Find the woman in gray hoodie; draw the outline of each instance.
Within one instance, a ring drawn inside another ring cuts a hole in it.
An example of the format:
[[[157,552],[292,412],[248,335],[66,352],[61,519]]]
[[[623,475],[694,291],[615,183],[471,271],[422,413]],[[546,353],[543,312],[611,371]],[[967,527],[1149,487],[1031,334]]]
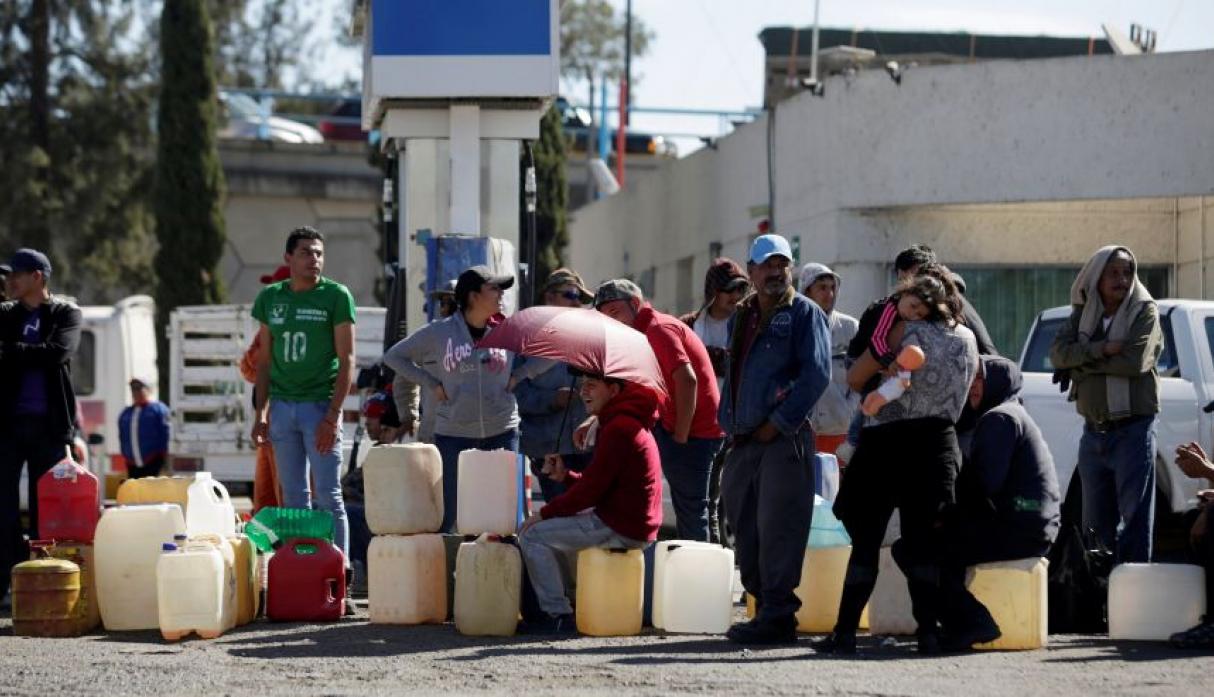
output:
[[[475,345],[501,321],[503,291],[514,285],[512,276],[495,276],[486,266],[475,266],[463,272],[456,282],[455,297],[459,309],[450,317],[427,325],[390,348],[382,361],[402,376],[431,392],[436,406],[434,440],[443,461],[444,514],[441,532],[450,532],[455,521],[459,454],[465,450],[518,449],[519,417],[515,396],[509,389],[514,355],[502,349],[477,349]]]

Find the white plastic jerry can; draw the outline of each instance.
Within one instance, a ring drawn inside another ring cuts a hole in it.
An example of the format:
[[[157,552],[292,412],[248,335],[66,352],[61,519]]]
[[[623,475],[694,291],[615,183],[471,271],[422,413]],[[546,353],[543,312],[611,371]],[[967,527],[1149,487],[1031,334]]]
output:
[[[392,535],[377,536],[372,539],[368,552],[368,589],[370,622],[378,624],[424,624],[445,622],[447,615],[447,567],[443,536],[436,534],[406,536]]]
[[[376,446],[371,449],[363,466],[364,474],[366,514],[369,527],[376,534],[417,534],[438,532],[444,516],[442,466],[440,454],[436,447],[430,444],[410,443],[412,444]]]
[[[675,546],[665,553],[665,570],[660,594],[663,598],[664,612],[664,630],[671,632],[713,634],[723,634],[728,630],[732,620],[732,586],[734,563],[734,552],[717,546],[696,545],[692,546]]]
[[[158,629],[157,564],[162,552],[162,545],[185,533],[184,519],[180,507],[174,503],[145,505],[123,506],[106,510],[98,523],[94,546],[97,599],[104,627],[110,631]]]
[[[474,636],[512,636],[517,628],[521,601],[523,564],[519,550],[514,545],[495,540],[485,534],[474,541],[461,544],[456,558],[454,616],[456,629],[462,634]]]
[[[1207,600],[1205,592],[1205,570],[1199,566],[1183,564],[1151,564],[1132,563],[1117,565],[1110,574],[1108,600],[1108,617],[1109,635],[1111,639],[1154,641],[1166,641],[1172,634],[1186,630],[1198,624],[1207,610]]]
[[[508,450],[483,451],[477,450],[465,450],[459,455],[457,497],[457,528],[460,533],[466,535],[492,534],[506,536],[516,533],[518,520],[519,480],[516,453]]]
[[[162,636],[169,641],[176,641],[193,632],[205,639],[212,639],[221,635],[230,626],[225,615],[225,564],[220,551],[213,544],[205,543],[191,543],[182,551],[171,543],[166,543],[157,564],[157,579],[159,626]]]
[[[668,567],[667,562],[671,549],[676,548],[696,546],[702,546],[719,548],[719,546],[706,542],[683,540],[665,540],[654,543],[654,562],[651,614],[651,623],[655,629],[665,629],[665,595],[662,591],[666,572]]]

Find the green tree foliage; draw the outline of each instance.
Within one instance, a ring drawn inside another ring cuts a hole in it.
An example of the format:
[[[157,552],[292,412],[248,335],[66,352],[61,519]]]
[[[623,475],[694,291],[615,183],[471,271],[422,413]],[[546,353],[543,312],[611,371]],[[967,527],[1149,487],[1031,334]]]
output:
[[[592,84],[598,79],[618,80],[623,76],[626,22],[622,12],[618,12],[609,0],[560,0],[561,75],[568,80],[585,80]],[[632,53],[634,58],[644,56],[655,35],[634,12],[632,19]],[[633,79],[634,85],[638,80],[634,71]]]
[[[139,19],[138,8],[129,3],[97,1],[11,0],[0,4],[0,163],[0,258],[22,245],[47,250],[56,266],[53,287],[88,302],[109,302],[129,293],[150,291],[152,284],[153,228],[145,194],[151,183],[152,130],[149,117],[153,95],[147,52],[121,37],[130,36]]]
[[[569,241],[567,226],[568,191],[565,168],[566,152],[566,141],[562,128],[560,114],[554,106],[546,112],[541,122],[540,139],[533,144],[533,156],[535,161],[537,185],[536,240],[536,267],[534,275],[536,290],[535,302],[542,302],[540,290],[544,281],[551,272],[563,265],[564,253]],[[528,220],[525,205],[521,205],[520,239],[526,240]],[[528,251],[524,244],[523,254]]]
[[[618,12],[609,0],[560,0],[561,75],[568,83],[580,84],[586,88],[592,119],[597,119],[594,106],[597,98],[597,84],[601,79],[618,83],[624,74],[626,21],[622,12]],[[634,12],[632,19],[632,34],[631,50],[634,58],[643,57],[655,35]],[[641,77],[634,68],[630,79],[634,88]]]
[[[174,0],[164,4],[160,23],[161,72],[162,82],[157,124],[158,138],[154,200],[157,236],[160,246],[155,260],[159,274],[156,298],[160,325],[167,326],[170,311],[181,305],[221,303],[225,294],[217,268],[226,242],[223,209],[225,185],[216,142],[217,99],[214,72],[213,35],[204,0]],[[168,353],[162,337],[161,363],[163,375]]]

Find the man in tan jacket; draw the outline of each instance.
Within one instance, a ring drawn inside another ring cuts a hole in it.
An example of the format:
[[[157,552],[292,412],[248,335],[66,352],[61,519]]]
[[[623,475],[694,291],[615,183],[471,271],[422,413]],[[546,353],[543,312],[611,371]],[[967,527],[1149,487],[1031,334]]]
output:
[[[1159,410],[1159,382],[1156,365],[1163,344],[1157,305],[1136,275],[1137,263],[1132,251],[1123,246],[1108,246],[1098,251],[1082,269],[1071,290],[1072,315],[1056,336],[1049,355],[1054,366],[1071,382],[1070,395],[1085,423],[1077,464],[1083,495],[1083,527],[1095,531],[1100,541],[1115,552],[1115,562],[1150,562],[1154,513],[1156,416]]]

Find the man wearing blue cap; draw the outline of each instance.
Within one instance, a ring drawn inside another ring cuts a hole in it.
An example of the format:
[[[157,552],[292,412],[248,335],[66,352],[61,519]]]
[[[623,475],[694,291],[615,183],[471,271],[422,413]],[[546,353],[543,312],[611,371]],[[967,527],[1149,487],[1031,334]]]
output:
[[[10,567],[26,558],[19,515],[19,486],[23,466],[28,466],[28,492],[31,540],[38,537],[38,514],[36,487],[39,478],[66,455],[66,448],[72,441],[76,405],[70,372],[70,361],[80,341],[81,311],[74,304],[52,297],[47,287],[52,268],[46,255],[33,249],[20,249],[12,256],[6,281],[10,300],[0,305],[0,444],[0,554],[0,597],[8,587]]]
[[[802,562],[811,522],[814,490],[813,434],[806,424],[812,409],[829,383],[831,372],[831,337],[824,312],[792,287],[792,254],[788,241],[779,235],[767,234],[755,238],[747,263],[753,291],[742,301],[731,323],[729,361],[720,407],[720,423],[728,435],[731,449],[726,460],[721,488],[726,516],[735,536],[735,549],[744,588],[755,600],[757,611],[753,621],[733,626],[726,635],[733,641],[746,644],[794,643],[796,639],[796,613],[801,604],[794,591],[800,583]]]

